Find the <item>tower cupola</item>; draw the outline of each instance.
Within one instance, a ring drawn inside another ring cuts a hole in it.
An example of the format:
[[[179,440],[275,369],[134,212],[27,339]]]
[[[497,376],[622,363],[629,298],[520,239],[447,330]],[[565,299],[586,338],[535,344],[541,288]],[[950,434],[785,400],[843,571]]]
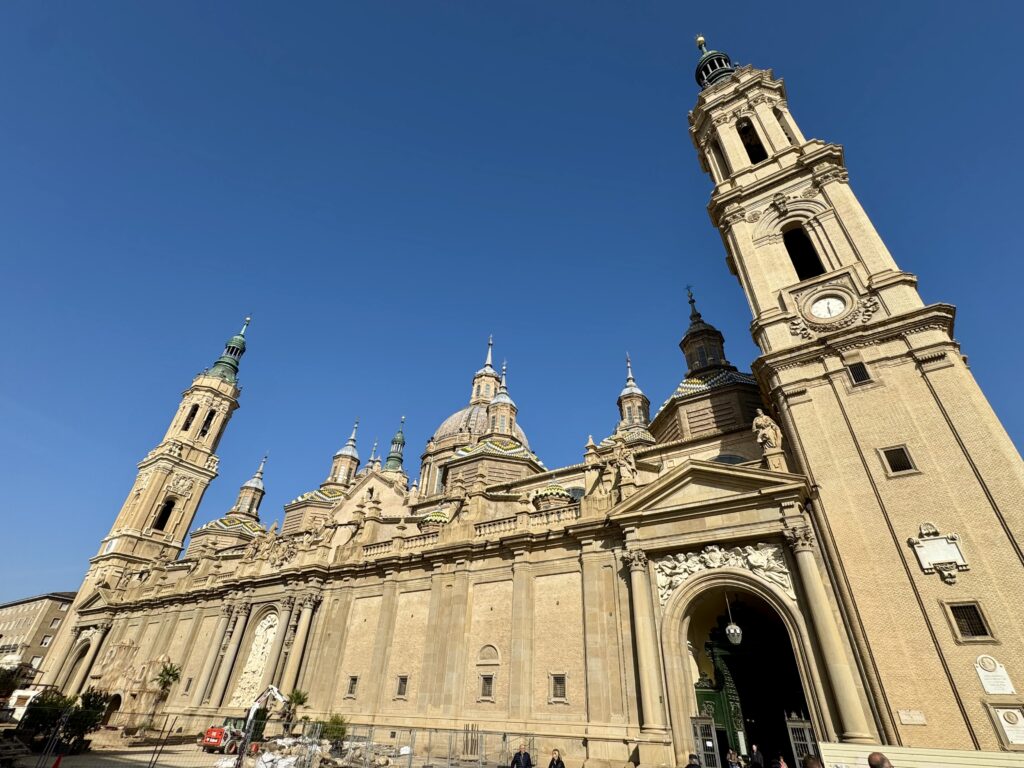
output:
[[[474,374],[471,393],[470,405],[487,405],[495,395],[500,382],[498,372],[494,369],[492,361],[493,357],[493,336],[489,336],[485,365]]]
[[[406,417],[402,415],[399,428],[391,440],[390,451],[383,467],[384,471],[403,471],[403,453],[405,445],[405,440],[403,428]]]
[[[503,363],[500,381],[498,389],[487,408],[487,415],[491,433],[513,436],[517,411],[517,406],[510,396],[507,387],[507,363]]]
[[[688,366],[687,377],[698,376],[722,370],[736,370],[724,356],[724,337],[718,329],[704,321],[697,307],[692,290],[688,287],[687,292],[690,309],[690,324],[679,345],[684,354]]]
[[[264,470],[268,456],[264,455],[254,475],[241,486],[235,505],[229,510],[228,515],[245,516],[258,521],[258,512],[260,504],[265,494],[265,489],[263,480]]]
[[[239,333],[231,337],[226,343],[223,353],[205,373],[232,383],[237,381],[240,360],[246,349],[246,342],[245,335],[247,328],[251,321],[251,316],[247,316]]]
[[[358,470],[360,459],[356,444],[356,439],[359,422],[358,417],[354,422],[351,434],[343,447],[337,451],[333,458],[329,481],[344,484],[348,483]]]
[[[637,384],[632,371],[630,355],[626,354],[626,371],[627,375],[625,384],[619,395],[617,402],[620,414],[620,426],[639,425],[646,426],[649,422],[649,414],[650,404],[649,400]]]
[[[695,78],[700,88],[705,89],[733,73],[735,69],[729,56],[723,52],[707,49],[705,38],[699,34],[696,38],[696,44],[702,55],[697,64],[695,72]]]

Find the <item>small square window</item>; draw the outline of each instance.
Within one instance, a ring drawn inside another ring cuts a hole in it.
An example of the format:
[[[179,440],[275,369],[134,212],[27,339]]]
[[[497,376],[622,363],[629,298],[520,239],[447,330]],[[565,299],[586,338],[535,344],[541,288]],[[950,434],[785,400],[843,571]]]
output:
[[[848,368],[851,378],[854,384],[859,384],[871,381],[871,376],[865,364],[860,362],[854,362],[849,365]]]
[[[396,696],[399,698],[404,698],[407,696],[408,680],[408,676],[403,675],[398,677],[397,682],[397,689]]]
[[[489,674],[480,676],[480,699],[487,700],[493,700],[494,694],[494,676]]]
[[[551,700],[556,701],[563,702],[567,700],[566,680],[567,675],[560,673],[550,675],[551,695]]]
[[[949,604],[950,613],[953,617],[957,630],[961,638],[967,640],[991,638],[991,633],[977,603]]]
[[[350,676],[348,680],[347,697],[354,697],[356,694],[358,682],[358,676]]]
[[[40,645],[43,647],[48,647],[51,643],[53,638],[49,635],[45,635],[42,639]]]
[[[887,448],[882,450],[883,455],[888,469],[891,474],[894,474],[914,471],[915,467],[911,460],[909,453],[905,447],[899,446],[900,447]]]
[[[58,628],[61,622],[61,618],[55,618],[51,621],[50,625],[50,629],[54,629]]]

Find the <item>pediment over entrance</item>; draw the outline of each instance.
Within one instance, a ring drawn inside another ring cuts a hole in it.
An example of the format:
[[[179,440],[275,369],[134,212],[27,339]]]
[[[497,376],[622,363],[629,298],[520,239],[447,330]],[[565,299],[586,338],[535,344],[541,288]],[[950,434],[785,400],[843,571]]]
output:
[[[737,466],[696,459],[687,460],[615,507],[611,513],[611,517],[621,517],[640,512],[664,511],[744,500],[752,495],[790,494],[806,487],[806,481],[802,476],[770,471],[758,468]]]

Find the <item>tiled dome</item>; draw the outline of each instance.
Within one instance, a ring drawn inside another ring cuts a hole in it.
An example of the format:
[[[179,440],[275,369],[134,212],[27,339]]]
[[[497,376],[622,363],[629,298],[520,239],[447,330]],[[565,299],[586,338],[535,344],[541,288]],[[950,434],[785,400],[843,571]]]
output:
[[[434,433],[433,440],[439,441],[460,435],[467,435],[479,436],[490,431],[487,415],[487,408],[483,405],[471,405],[458,411],[447,418]],[[514,426],[515,436],[518,441],[528,448],[529,443],[518,422]]]

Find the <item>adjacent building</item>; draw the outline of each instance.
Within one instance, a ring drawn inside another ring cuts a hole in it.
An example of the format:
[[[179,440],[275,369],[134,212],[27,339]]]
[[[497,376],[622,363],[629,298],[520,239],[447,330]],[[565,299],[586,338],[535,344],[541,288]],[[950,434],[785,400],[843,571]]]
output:
[[[690,137],[713,185],[708,209],[753,316],[752,333],[761,353],[748,373],[729,362],[723,337],[691,294],[678,382],[642,382],[627,358],[622,391],[607,393],[615,429],[581,445],[579,463],[549,469],[530,448],[529,417],[514,401],[514,371],[495,367],[491,348],[425,446],[412,473],[401,423],[389,445],[361,460],[357,425],[337,453],[309,471],[323,480],[286,505],[281,531],[261,523],[264,465],[241,487],[235,505],[211,523],[191,528],[204,491],[218,472],[217,445],[239,403],[238,367],[246,348],[246,328],[229,340],[222,356],[188,386],[161,442],[141,460],[136,481],[102,541],[44,668],[43,680],[73,694],[93,685],[115,694],[114,706],[145,710],[153,699],[153,669],[168,662],[182,666],[182,677],[163,706],[167,711],[208,720],[243,711],[266,684],[308,691],[310,716],[342,713],[352,721],[397,727],[511,730],[537,735],[537,752],[558,746],[571,764],[620,767],[625,763],[683,765],[692,751],[714,766],[723,748],[780,750],[793,760],[820,742],[999,751],[1024,750],[1024,549],[1024,469],[1017,451],[975,381],[953,335],[954,306],[922,302],[916,280],[889,251],[854,194],[840,145],[805,137],[789,107],[784,83],[769,70],[738,66],[700,41],[697,100],[689,117]],[[646,393],[670,393],[654,410]]]
[[[55,592],[0,604],[0,667],[8,668],[22,666],[26,673],[26,682],[32,682],[47,655],[75,597],[76,592]]]

